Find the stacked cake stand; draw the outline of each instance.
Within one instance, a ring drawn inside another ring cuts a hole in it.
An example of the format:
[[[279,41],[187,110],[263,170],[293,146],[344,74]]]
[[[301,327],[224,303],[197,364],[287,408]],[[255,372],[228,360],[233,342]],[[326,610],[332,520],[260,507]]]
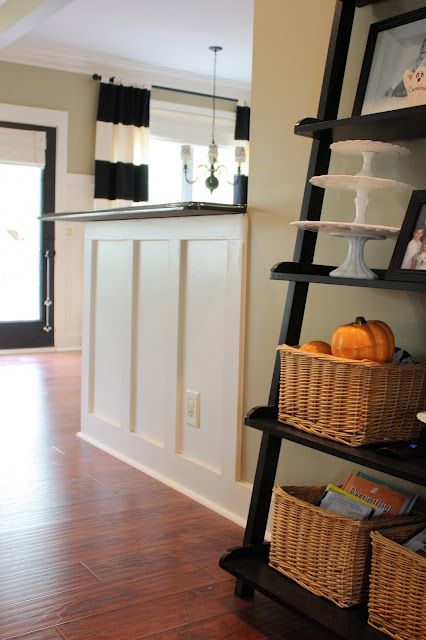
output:
[[[364,258],[364,245],[369,240],[381,240],[398,235],[400,228],[366,224],[366,214],[370,193],[376,190],[399,191],[411,192],[414,188],[407,184],[388,179],[377,177],[374,171],[374,164],[377,154],[398,157],[408,156],[409,151],[403,147],[388,143],[366,140],[348,140],[330,144],[332,151],[349,155],[357,155],[362,154],[363,164],[361,171],[356,175],[329,175],[315,176],[310,179],[312,185],[323,188],[352,190],[355,194],[355,219],[351,222],[311,221],[297,221],[290,223],[300,229],[316,232],[326,232],[333,236],[346,238],[349,246],[347,255],[343,263],[328,275],[335,277],[366,279],[373,279],[378,276],[366,265]]]

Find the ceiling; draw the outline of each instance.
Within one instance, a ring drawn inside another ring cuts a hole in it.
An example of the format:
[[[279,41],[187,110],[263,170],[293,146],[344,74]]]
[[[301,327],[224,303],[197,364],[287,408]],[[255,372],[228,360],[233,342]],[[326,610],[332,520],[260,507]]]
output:
[[[31,15],[25,15],[12,26],[3,42],[0,58],[19,61],[20,53],[33,52],[35,60],[38,54],[48,51],[50,59],[83,56],[90,60],[111,60],[118,59],[131,65],[140,64],[176,71],[211,76],[213,67],[213,54],[207,49],[211,45],[219,45],[224,48],[217,58],[217,78],[250,85],[251,71],[253,8],[254,0],[217,0],[213,3],[207,0],[35,0],[38,9]],[[0,11],[6,11],[9,3],[17,0],[6,0],[0,7]]]

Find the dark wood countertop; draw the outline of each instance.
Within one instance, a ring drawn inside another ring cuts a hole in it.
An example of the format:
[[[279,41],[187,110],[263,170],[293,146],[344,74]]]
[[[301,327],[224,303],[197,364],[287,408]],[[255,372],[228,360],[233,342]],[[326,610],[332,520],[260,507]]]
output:
[[[46,214],[40,217],[41,221],[51,222],[72,221],[79,222],[125,220],[182,217],[235,214],[242,214],[246,213],[247,205],[230,205],[214,203],[194,202],[182,202],[169,204],[134,206],[110,209]]]

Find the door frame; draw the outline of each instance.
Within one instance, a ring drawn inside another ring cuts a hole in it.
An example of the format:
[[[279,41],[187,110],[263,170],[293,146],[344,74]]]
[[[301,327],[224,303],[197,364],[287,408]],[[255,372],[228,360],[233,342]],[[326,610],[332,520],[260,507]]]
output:
[[[54,201],[51,211],[61,212],[67,209],[67,179],[68,129],[68,112],[36,107],[0,103],[0,121],[7,123],[22,123],[56,129],[56,137],[55,180],[56,185]],[[56,303],[54,346],[60,348],[66,337],[67,318],[66,313],[66,299],[67,293],[65,285],[66,277],[66,266],[62,256],[65,246],[65,237],[60,226],[55,239],[55,250],[57,255],[55,267],[54,286],[50,291],[54,291]],[[54,222],[51,226],[56,226]]]
[[[39,270],[41,278],[40,295],[40,319],[32,321],[22,321],[0,322],[0,349],[47,347],[54,345],[54,254],[55,226],[53,222],[48,223],[41,223],[41,237],[39,261]],[[31,124],[14,122],[6,122],[0,121],[0,128],[9,128],[33,131],[41,131],[46,133],[46,149],[45,164],[42,181],[42,193],[41,214],[52,212],[55,206],[55,167],[56,145],[56,128]],[[47,273],[46,258],[49,254],[49,282],[47,282]],[[49,324],[50,330],[45,331],[47,312],[49,316]],[[50,304],[48,310],[46,303]]]

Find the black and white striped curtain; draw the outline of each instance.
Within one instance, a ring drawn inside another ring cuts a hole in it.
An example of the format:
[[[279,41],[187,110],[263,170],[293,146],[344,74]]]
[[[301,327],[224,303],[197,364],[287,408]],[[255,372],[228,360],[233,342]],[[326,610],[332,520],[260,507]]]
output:
[[[246,160],[245,164],[246,170],[246,174],[241,173],[239,178],[234,187],[234,191],[233,204],[247,204],[248,178],[249,145],[250,117],[250,107],[246,106],[237,106],[235,132],[235,141],[236,146],[241,146],[245,148]]]
[[[148,201],[148,155],[150,90],[105,83],[101,83],[96,128],[95,171],[95,209],[101,209],[128,205],[132,203]]]

